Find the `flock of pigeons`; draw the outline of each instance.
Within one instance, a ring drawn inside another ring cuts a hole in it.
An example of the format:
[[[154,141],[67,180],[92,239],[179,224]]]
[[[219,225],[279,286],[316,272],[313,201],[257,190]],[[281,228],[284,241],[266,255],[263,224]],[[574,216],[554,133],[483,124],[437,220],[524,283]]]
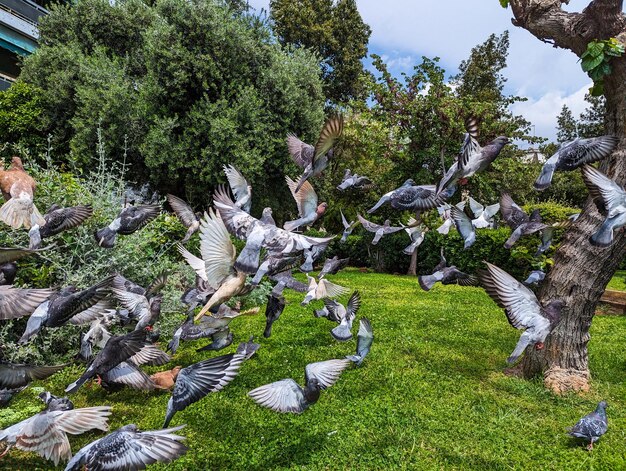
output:
[[[165,365],[173,358],[155,344],[159,336],[152,328],[161,313],[161,291],[168,281],[164,273],[145,288],[117,273],[82,291],[71,285],[59,290],[12,287],[19,258],[53,247],[41,247],[43,239],[80,225],[93,214],[89,205],[64,208],[54,205],[42,216],[34,204],[35,180],[27,174],[16,156],[8,169],[0,172],[0,186],[6,201],[0,209],[0,220],[15,229],[29,229],[30,248],[0,248],[0,321],[30,316],[19,344],[29,343],[41,330],[70,324],[89,326],[82,336],[79,355],[88,365],[83,374],[65,389],[69,395],[93,378],[107,391],[127,386],[140,390],[171,389],[162,430],[141,432],[132,423],[88,445],[72,456],[67,434],[79,434],[92,429],[106,430],[111,407],[101,406],[75,409],[70,399],[41,394],[47,409],[0,432],[0,442],[8,443],[4,454],[12,447],[35,452],[55,463],[69,459],[66,469],[142,469],[153,462],[170,462],[187,451],[178,427],[167,428],[176,413],[229,384],[243,365],[261,347],[250,339],[231,353],[147,376],[141,365]],[[222,350],[233,343],[230,321],[240,316],[258,314],[259,308],[243,311],[229,300],[253,291],[265,276],[275,284],[267,299],[265,337],[271,336],[272,327],[286,306],[283,290],[290,289],[304,294],[302,305],[321,299],[324,308],[314,310],[315,317],[323,317],[332,322],[331,336],[339,341],[349,341],[361,303],[360,293],[354,290],[345,306],[335,299],[350,291],[326,279],[347,265],[349,259],[327,258],[318,276],[310,276],[315,262],[322,256],[333,237],[311,237],[299,232],[323,217],[328,205],[320,202],[310,180],[320,175],[327,167],[343,129],[342,116],[327,120],[315,145],[304,143],[294,135],[287,136],[288,151],[303,173],[297,180],[285,177],[300,217],[279,227],[266,207],[259,219],[251,215],[252,187],[233,165],[223,167],[231,190],[222,185],[214,192],[212,208],[200,216],[185,201],[173,195],[166,196],[171,207],[188,230],[177,249],[196,274],[196,282],[180,299],[188,308],[186,321],[175,331],[167,349],[174,355],[181,343],[207,338],[212,342],[198,350]],[[554,229],[563,224],[543,224],[537,211],[529,216],[504,192],[499,203],[485,207],[469,197],[473,219],[465,213],[464,202],[451,206],[447,202],[466,179],[489,166],[509,140],[503,136],[482,147],[477,142],[478,121],[469,118],[465,138],[456,161],[437,185],[418,185],[410,178],[400,187],[382,196],[368,214],[388,203],[393,209],[413,211],[417,216],[398,226],[372,223],[359,214],[351,223],[341,212],[345,240],[359,223],[373,235],[372,245],[386,235],[405,229],[411,240],[404,253],[412,254],[424,239],[427,229],[420,221],[420,213],[437,207],[445,223],[437,231],[447,233],[454,225],[468,248],[476,241],[476,230],[492,228],[498,210],[513,231],[505,247],[510,247],[521,237],[541,231],[540,254],[549,248]],[[508,362],[515,362],[529,346],[539,349],[560,319],[563,302],[557,299],[542,305],[531,290],[495,265],[486,262],[486,269],[473,276],[448,265],[442,250],[441,261],[432,274],[418,277],[421,288],[429,290],[437,283],[481,286],[503,308],[511,326],[524,331]],[[605,136],[566,143],[545,164],[535,186],[538,190],[549,186],[554,171],[569,171],[582,167],[584,181],[606,219],[599,231],[590,238],[593,245],[606,246],[612,242],[614,230],[626,224],[626,191],[589,164],[611,154],[617,143],[617,137]],[[307,364],[304,387],[288,378],[252,389],[248,395],[261,406],[280,412],[300,413],[319,400],[321,391],[333,385],[350,365],[360,366],[371,348],[374,333],[369,319],[360,318],[355,355]],[[129,205],[106,227],[93,233],[99,247],[114,248],[117,237],[135,233],[161,212],[160,205]],[[0,356],[0,400],[3,405],[32,381],[45,378],[65,367],[20,365],[4,362]],[[583,419],[569,433],[593,444],[606,430],[605,402]],[[337,190],[367,191],[374,187],[370,179],[347,170]],[[200,256],[192,254],[182,245],[199,231]],[[134,329],[123,335],[112,335],[108,329],[114,322]],[[300,282],[291,275],[295,267],[306,273],[308,284]],[[246,242],[239,255],[231,240],[233,236]],[[534,272],[526,282],[540,282],[543,276]]]

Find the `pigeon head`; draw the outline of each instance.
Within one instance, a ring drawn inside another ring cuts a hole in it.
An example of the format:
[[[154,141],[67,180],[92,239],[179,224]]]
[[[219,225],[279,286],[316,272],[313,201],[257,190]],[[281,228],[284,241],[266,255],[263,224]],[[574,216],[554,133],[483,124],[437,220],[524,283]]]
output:
[[[154,312],[160,311],[161,307],[162,299],[162,295],[157,295],[159,296],[155,296],[152,298],[150,303],[151,311]]]
[[[491,142],[501,148],[510,143],[511,141],[508,137],[502,136],[500,136],[495,139]]]
[[[562,310],[566,305],[564,301],[560,300],[552,300],[545,308],[545,312],[546,316],[550,321],[551,326],[553,328],[558,324],[561,319]]]
[[[70,285],[60,290],[59,295],[62,296],[66,296],[70,294],[74,293],[78,291],[76,287],[72,285]]]
[[[15,156],[13,157],[12,158],[12,163],[11,167],[14,169],[24,170],[21,158]]]
[[[268,207],[267,207],[263,209],[262,216],[264,217],[268,216],[272,216],[272,208]]]
[[[407,179],[403,184],[403,186],[414,186],[416,185],[414,180],[412,179]]]
[[[324,202],[317,206],[316,214],[320,215],[324,214],[328,206],[328,204]]]
[[[596,410],[599,411],[603,411],[608,407],[608,403],[605,401],[601,401],[598,405]]]

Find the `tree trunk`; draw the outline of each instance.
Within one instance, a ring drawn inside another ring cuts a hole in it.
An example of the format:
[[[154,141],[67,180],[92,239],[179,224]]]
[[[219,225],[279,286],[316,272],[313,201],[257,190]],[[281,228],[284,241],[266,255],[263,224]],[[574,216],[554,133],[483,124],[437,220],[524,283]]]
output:
[[[418,247],[416,247],[413,251],[411,255],[411,259],[409,268],[408,269],[407,275],[414,276],[416,276],[417,259],[417,255]],[[421,223],[421,213],[417,210],[415,214],[416,223]]]
[[[626,240],[622,230],[616,231],[614,244],[607,248],[595,248],[589,242],[590,235],[597,231],[603,219],[589,198],[580,217],[565,234],[563,242],[556,252],[553,266],[543,283],[539,293],[539,300],[544,304],[553,299],[562,299],[566,304],[561,321],[547,340],[543,350],[528,349],[517,371],[527,377],[543,374],[544,384],[555,392],[578,391],[588,391],[590,378],[587,347],[590,338],[589,331],[597,303],[604,290],[626,253]],[[624,43],[626,22],[622,13],[622,0],[593,0],[582,13],[567,13],[560,9],[561,0],[511,0],[511,6],[515,15],[514,24],[525,28],[542,40],[553,42],[556,46],[568,48],[580,56],[591,39],[603,39],[616,36]],[[626,59],[622,57],[612,60],[613,73],[605,79],[605,95],[607,102],[607,132],[623,138],[611,157],[601,164],[600,169],[622,186],[626,183],[626,100]]]

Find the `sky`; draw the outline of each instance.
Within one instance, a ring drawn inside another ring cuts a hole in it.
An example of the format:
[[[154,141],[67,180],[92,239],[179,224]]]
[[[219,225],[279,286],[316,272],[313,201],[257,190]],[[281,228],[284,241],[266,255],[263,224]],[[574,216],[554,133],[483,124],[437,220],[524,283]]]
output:
[[[505,29],[510,31],[510,43],[508,67],[502,72],[507,79],[505,93],[527,97],[528,101],[513,105],[511,109],[514,113],[522,115],[534,125],[536,135],[556,140],[556,118],[565,103],[577,117],[586,107],[584,96],[592,82],[582,70],[576,56],[569,51],[558,49],[540,41],[525,30],[512,25],[510,9],[501,8],[497,0],[356,0],[359,11],[363,19],[372,29],[369,45],[369,52],[378,54],[385,59],[391,72],[397,75],[403,72],[410,72],[421,60],[421,56],[440,57],[440,63],[451,76],[458,71],[458,64],[468,57],[472,47],[486,40],[491,33],[501,34]],[[590,0],[570,0],[569,5],[563,5],[568,11],[581,11]],[[249,0],[250,6],[258,10],[262,8],[268,10],[269,0]]]

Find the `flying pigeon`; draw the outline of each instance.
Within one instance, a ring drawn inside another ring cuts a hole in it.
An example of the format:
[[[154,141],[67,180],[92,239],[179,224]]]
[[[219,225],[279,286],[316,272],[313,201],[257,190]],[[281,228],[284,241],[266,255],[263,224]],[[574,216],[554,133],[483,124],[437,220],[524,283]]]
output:
[[[475,217],[472,221],[472,225],[476,228],[494,228],[494,217],[500,209],[500,204],[496,203],[485,207],[469,196],[469,201],[470,209]]]
[[[218,351],[223,349],[231,345],[233,341],[234,337],[229,327],[224,327],[215,330],[217,331],[210,336],[212,342],[209,344],[196,350],[197,352],[206,351]]]
[[[336,382],[341,374],[352,362],[347,359],[335,359],[308,364],[305,370],[305,381],[306,385],[303,389],[292,379],[285,379],[258,387],[247,394],[260,405],[281,413],[301,413],[307,408],[318,401],[322,389],[327,389]]]
[[[111,248],[115,245],[116,235],[129,235],[139,230],[159,215],[161,209],[159,205],[141,205],[137,206],[129,205],[122,209],[115,219],[106,227],[95,232],[94,235],[98,245],[104,248]]]
[[[313,263],[326,251],[329,241],[321,244],[317,244],[303,250],[302,254],[305,260],[303,264],[299,267],[302,272],[307,273],[311,272],[314,268]]]
[[[266,324],[263,336],[268,339],[271,335],[273,323],[279,318],[283,311],[286,305],[285,298],[281,295],[275,295],[271,292],[268,297],[265,314],[266,318]]]
[[[29,249],[36,249],[40,248],[43,238],[44,239],[76,227],[80,225],[93,214],[93,210],[91,206],[85,205],[63,208],[54,203],[48,210],[44,216],[45,224],[41,225],[37,224],[33,225],[29,231]]]
[[[203,338],[207,338],[212,337],[220,331],[221,329],[206,327],[201,324],[194,324],[193,319],[194,315],[193,311],[189,311],[186,319],[183,323],[174,333],[171,340],[168,345],[167,351],[168,350],[175,354],[181,341],[197,340]]]
[[[296,188],[297,184],[290,177],[286,176],[285,178],[288,186],[296,202],[300,218],[293,221],[284,222],[284,229],[288,231],[294,231],[303,226],[310,226],[323,216],[327,208],[327,203],[322,203],[318,205],[318,198],[316,193],[312,186],[309,182],[304,182],[301,187],[300,191],[296,192]]]
[[[320,175],[334,156],[334,151],[333,147],[336,141],[341,135],[343,131],[343,116],[336,116],[328,119],[324,124],[317,142],[314,146],[305,143],[292,134],[287,135],[287,144],[288,150],[294,162],[304,170],[304,171],[298,182],[295,191],[297,193],[308,178]]]
[[[530,344],[539,350],[543,348],[545,340],[561,319],[561,312],[566,303],[560,300],[553,300],[544,306],[540,304],[533,292],[506,272],[495,265],[486,262],[487,270],[479,273],[479,279],[487,294],[503,309],[511,326],[518,329],[525,329],[520,338],[512,354],[506,361],[510,364],[514,363],[523,353]]]
[[[348,292],[348,289],[335,284],[329,281],[324,278],[320,278],[319,281],[307,274],[307,278],[309,282],[308,289],[304,299],[301,303],[302,307],[308,304],[313,300],[318,300],[326,298],[332,298],[340,296]]]
[[[598,137],[583,139],[577,138],[572,141],[561,144],[557,152],[546,161],[543,166],[541,172],[533,186],[538,190],[543,190],[550,187],[554,171],[572,171],[584,165],[598,161],[606,157],[612,153],[619,141],[618,136],[607,135]]]
[[[257,286],[265,275],[271,277],[288,270],[295,268],[300,258],[299,256],[293,256],[289,254],[276,253],[272,252],[267,252],[260,265],[256,273],[250,283],[253,286]],[[310,263],[313,264],[313,252],[310,255]]]
[[[149,328],[160,318],[162,296],[157,294],[165,285],[167,281],[167,274],[160,274],[155,281],[146,289],[140,286],[118,274],[113,279],[113,287],[111,291],[120,302],[125,309],[127,309],[132,317],[138,320],[135,329],[137,330]]]
[[[276,223],[273,217],[273,212],[271,208],[269,207],[265,207],[262,212],[262,216],[259,220],[261,223],[276,226]]]
[[[367,177],[356,174],[352,174],[351,170],[346,168],[341,184],[337,186],[337,190],[344,191],[350,188],[357,190],[369,190],[373,185],[371,180]]]
[[[204,305],[213,294],[215,291],[208,283],[196,274],[195,281],[195,286],[186,290],[180,298],[182,303],[186,304],[188,308],[188,312],[194,311],[197,306],[201,304]]]
[[[439,264],[434,268],[434,272],[429,275],[422,275],[417,278],[420,286],[423,290],[428,291],[438,282],[440,282],[444,285],[457,284],[460,286],[477,286],[478,280],[473,276],[460,271],[456,266],[448,266],[442,250],[441,248],[441,259]]]
[[[112,278],[109,277],[94,285],[79,292],[75,286],[69,286],[50,296],[47,300],[40,304],[29,318],[26,326],[26,330],[18,342],[20,344],[25,344],[44,327],[53,328],[62,326],[69,322],[73,317],[95,306],[107,296],[109,295],[109,288]],[[103,306],[104,309],[108,308],[108,304]]]
[[[115,310],[110,310],[112,311],[105,312],[91,321],[89,330],[85,333],[81,335],[81,342],[79,355],[83,360],[88,361],[93,357],[93,347],[98,347],[102,350],[112,335],[107,328],[117,321],[119,318]]]
[[[277,283],[274,287],[271,293],[276,296],[281,296],[285,288],[293,290],[298,292],[305,293],[308,291],[308,285],[297,280],[293,276],[291,270],[287,270],[285,271],[269,277],[273,281]]]
[[[451,205],[447,204],[442,205],[437,208],[439,214],[443,221],[444,221],[442,225],[437,228],[437,232],[443,235],[448,235],[450,228],[454,226],[454,222],[451,217],[450,213]],[[464,211],[465,205],[465,201],[461,201],[455,205],[459,210]]]
[[[13,157],[11,166],[5,170],[0,170],[0,189],[6,202],[0,208],[0,220],[15,229],[18,229],[23,226],[28,229],[37,224],[41,226],[47,223],[36,207],[33,200],[36,184],[35,180],[25,172],[21,159],[18,157]]]
[[[416,220],[411,217],[408,221],[408,225],[404,229],[410,237],[411,241],[410,245],[406,247],[403,251],[404,254],[410,255],[419,247],[424,240],[426,233],[429,229],[429,228],[421,224],[418,224]]]
[[[507,249],[511,248],[520,237],[548,229],[548,225],[542,222],[538,210],[533,211],[530,217],[514,202],[508,193],[502,192],[500,200],[500,206],[503,217],[505,221],[512,231],[511,235],[504,245]]]
[[[569,435],[578,439],[581,439],[589,443],[587,447],[589,450],[593,450],[593,444],[603,435],[608,431],[608,425],[606,412],[607,402],[605,401],[601,401],[595,410],[582,418],[572,427],[568,431]]]
[[[232,381],[238,373],[238,371],[246,356],[244,353],[235,353],[204,360],[181,369],[177,375],[172,395],[168,402],[165,420],[163,427],[167,427],[176,412],[184,410],[188,406],[200,400],[210,393],[219,391]]]
[[[382,206],[388,202],[390,202],[393,195],[406,189],[409,189],[417,184],[411,179],[407,179],[400,187],[393,190],[383,195],[374,206],[367,211],[368,215],[374,212]]]
[[[7,442],[8,446],[0,456],[4,456],[12,447],[28,452],[35,452],[45,459],[53,461],[56,467],[61,460],[69,460],[72,455],[70,445],[67,434],[78,435],[93,429],[98,429],[104,431],[108,430],[107,420],[111,413],[111,406],[102,406],[73,409],[55,407],[56,402],[49,401],[47,409],[27,419],[0,431],[0,442]]]
[[[134,423],[120,428],[106,436],[87,445],[77,452],[67,465],[64,471],[101,470],[143,470],[149,465],[157,462],[170,463],[186,453],[187,447],[180,442],[186,438],[174,433],[185,427],[183,426],[167,429],[141,432]]]
[[[585,165],[582,170],[583,180],[589,191],[601,215],[606,218],[596,233],[591,236],[589,240],[592,245],[600,247],[607,247],[613,243],[614,237],[614,231],[626,225],[626,191],[619,185],[602,173],[593,167]]]
[[[347,266],[350,260],[349,258],[341,259],[336,255],[332,258],[327,258],[324,263],[323,267],[319,274],[319,278],[326,275],[336,275],[339,271]]]
[[[474,227],[470,219],[465,212],[459,209],[454,205],[450,210],[450,215],[455,224],[456,228],[458,232],[464,240],[464,250],[470,247],[476,242],[476,235]]]
[[[66,388],[64,392],[72,393],[78,390],[82,384],[97,375],[102,375],[119,365],[121,363],[128,360],[139,352],[146,344],[146,333],[142,330],[135,330],[123,336],[112,336],[80,378]]]
[[[365,219],[359,214],[356,215],[358,219],[366,230],[375,234],[375,235],[371,243],[372,245],[376,245],[384,235],[391,234],[399,231],[403,229],[403,226],[397,227],[393,227],[388,219],[381,225],[373,223]]]
[[[45,379],[64,368],[67,365],[45,366],[35,366],[20,364],[5,363],[0,361],[0,389],[15,389],[25,387],[32,381]]]
[[[442,193],[445,189],[454,185],[458,180],[468,178],[481,171],[485,170],[498,156],[503,147],[511,141],[508,138],[503,136],[498,137],[483,147],[480,146],[476,138],[478,129],[476,118],[469,118],[466,122],[466,131],[464,142],[457,160],[450,168],[440,182],[437,189],[437,193]]]
[[[214,203],[224,224],[229,232],[237,238],[245,240],[246,244],[236,260],[233,267],[239,272],[255,274],[259,266],[261,248],[274,253],[295,254],[314,245],[328,243],[334,237],[322,238],[316,238],[293,233],[279,228],[272,224],[263,223],[236,207],[223,188],[219,188],[214,195]]]
[[[545,278],[546,274],[541,270],[533,270],[526,279],[523,283],[528,286],[539,283],[540,282]]]
[[[199,319],[212,307],[220,304],[241,293],[245,285],[247,273],[238,271],[235,267],[236,250],[230,239],[229,234],[220,217],[211,209],[209,214],[204,216],[200,231],[200,249],[202,258],[196,257],[179,244],[177,249],[201,278],[206,281],[215,291],[195,319]]]
[[[331,334],[336,341],[347,341],[352,339],[352,325],[360,307],[361,301],[359,291],[354,291],[345,307],[342,304],[335,301],[331,302],[325,302],[325,306],[329,312],[336,318],[339,319],[340,324],[331,330]]]
[[[341,238],[340,241],[342,243],[346,241],[348,236],[352,233],[355,227],[359,224],[359,223],[358,219],[357,221],[348,222],[345,217],[342,211],[340,210],[342,220],[342,224],[344,228],[344,230]]]
[[[226,175],[232,192],[235,197],[235,205],[244,211],[250,213],[252,201],[252,188],[242,174],[232,165],[224,166],[224,171]]]
[[[194,233],[198,231],[200,227],[200,218],[193,210],[188,203],[172,194],[167,194],[166,198],[169,204],[181,222],[187,229],[187,231],[181,243],[186,243]]]
[[[424,211],[435,208],[443,204],[447,198],[452,196],[456,188],[452,186],[437,194],[435,185],[412,185],[410,186],[404,186],[392,193],[389,200],[392,208],[400,210],[420,211]]]
[[[360,366],[369,352],[374,339],[373,332],[370,321],[366,318],[361,318],[359,324],[359,328],[357,336],[357,345],[356,354],[345,357],[356,364],[356,366]]]
[[[55,292],[50,289],[15,288],[9,285],[0,285],[0,320],[4,320],[15,319],[26,316],[31,314]]]

